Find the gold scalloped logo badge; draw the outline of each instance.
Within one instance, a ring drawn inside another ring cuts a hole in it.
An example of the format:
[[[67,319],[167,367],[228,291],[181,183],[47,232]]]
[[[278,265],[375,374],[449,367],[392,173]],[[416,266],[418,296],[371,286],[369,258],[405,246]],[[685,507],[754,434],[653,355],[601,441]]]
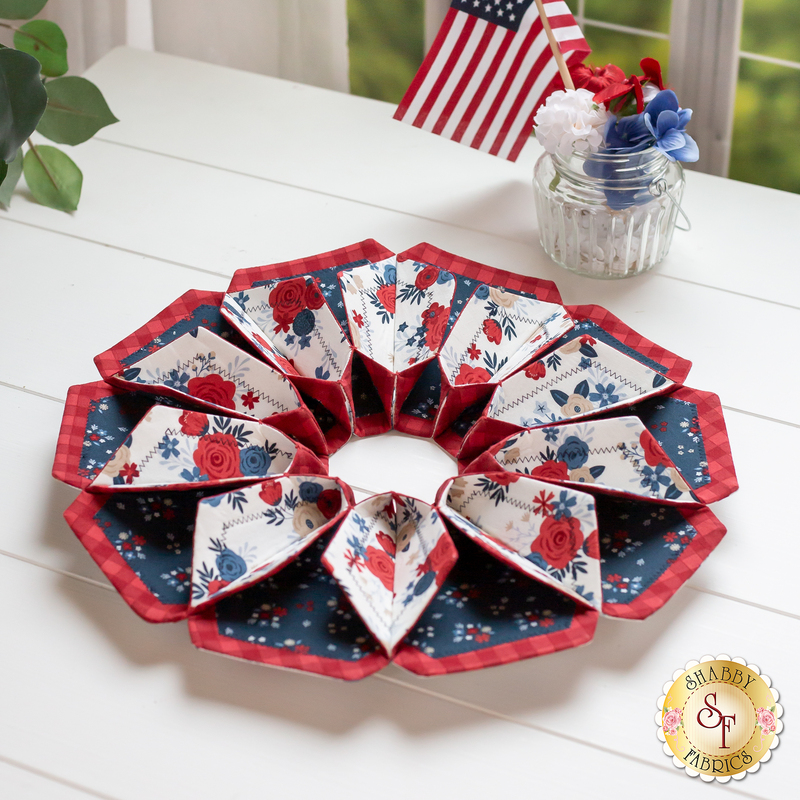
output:
[[[691,661],[673,674],[672,679],[664,685],[655,720],[658,727],[658,739],[664,743],[664,750],[677,768],[684,769],[687,775],[709,782],[716,780],[723,783],[744,778],[747,773],[757,771],[778,744],[783,725],[780,719],[783,710],[779,702],[779,693],[772,687],[769,677],[761,674],[758,667],[739,658],[704,656],[698,661]]]

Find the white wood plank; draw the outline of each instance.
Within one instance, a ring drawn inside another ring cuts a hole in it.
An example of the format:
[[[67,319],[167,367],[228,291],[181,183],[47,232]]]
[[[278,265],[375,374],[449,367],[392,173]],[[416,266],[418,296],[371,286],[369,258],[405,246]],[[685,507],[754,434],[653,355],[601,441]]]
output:
[[[800,621],[685,589],[670,603],[645,622],[601,619],[595,639],[585,647],[488,670],[424,679],[405,673],[404,679],[534,725],[546,725],[548,729],[600,746],[609,746],[656,765],[664,758],[652,724],[655,703],[665,682],[689,660],[721,653],[743,657],[769,675],[787,705],[800,691],[800,672],[795,668]],[[793,791],[795,766],[794,747],[784,739],[772,758],[756,775],[747,777],[740,786],[730,786],[731,792],[751,792],[760,797],[780,798]],[[391,666],[392,674],[403,674],[397,667]]]
[[[87,74],[102,87],[121,123],[101,131],[102,139],[357,200],[530,244],[536,240],[531,180],[533,163],[541,151],[535,141],[528,144],[516,165],[484,154],[391,120],[393,105],[169,56],[119,48],[94,65]],[[790,304],[800,305],[800,281],[787,237],[800,215],[800,196],[694,173],[687,175],[686,208],[696,226],[691,234],[676,233],[673,253],[660,269],[663,274]],[[208,114],[208,98],[214,97],[215,114]],[[766,262],[771,270],[758,269]]]
[[[647,785],[649,795],[699,797],[705,789],[673,769],[665,757],[643,763],[618,755],[611,736],[602,750],[455,705],[377,678],[349,684],[270,669],[197,651],[190,646],[184,625],[150,626],[138,619],[111,593],[0,557],[0,602],[16,610],[0,622],[4,642],[13,643],[3,669],[5,684],[16,689],[6,694],[0,729],[0,755],[121,800],[262,796],[266,784],[273,795],[289,798],[324,796],[333,800],[379,794],[388,798],[456,796],[466,798],[494,797],[533,791],[559,797],[566,786],[577,796],[596,796],[597,785],[613,785],[615,796],[632,796]],[[648,701],[636,726],[650,732],[653,709]],[[517,701],[531,703],[531,685]],[[630,721],[620,719],[616,726],[634,728]]]
[[[465,234],[456,228],[374,209],[376,225],[371,231],[364,225],[359,236],[342,238],[338,222],[344,214],[325,214],[321,205],[315,234],[304,234],[305,218],[296,216],[294,201],[284,202],[284,196],[298,192],[260,181],[250,181],[242,214],[250,204],[269,209],[269,235],[243,259],[203,259],[198,266],[231,273],[235,268],[308,255],[370,234],[397,251],[425,238],[465,256],[502,268],[556,280],[567,303],[593,302],[603,305],[643,334],[695,362],[688,384],[720,394],[724,405],[800,424],[800,404],[786,401],[797,378],[792,372],[780,391],[754,392],[752,386],[769,386],[794,358],[793,339],[784,334],[798,324],[800,311],[652,274],[623,284],[592,281],[558,269],[536,249],[482,234]],[[39,274],[55,274],[37,285],[37,302],[44,316],[61,321],[60,335],[55,342],[47,325],[31,329],[14,350],[6,350],[0,358],[0,380],[18,384],[23,379],[36,391],[63,396],[68,385],[92,378],[91,357],[145,322],[187,288],[224,289],[228,281],[75,239],[44,232],[8,221],[2,225],[4,250],[11,264],[33,265]],[[156,241],[193,241],[196,234],[207,244],[209,234],[198,234],[194,214],[181,215],[175,234],[163,230]],[[24,296],[30,285],[30,272],[19,268],[3,275],[4,290]],[[30,324],[26,304],[12,304],[2,324],[10,331]],[[43,351],[54,357],[45,372],[29,369]],[[103,213],[95,212],[94,233],[113,228]],[[161,212],[157,206],[141,221],[144,232]],[[719,370],[721,356],[743,366],[737,369]],[[205,230],[217,231],[211,218],[199,213]],[[327,200],[326,205],[356,205],[347,201]],[[165,170],[171,170],[175,160],[163,159]],[[160,251],[177,256],[174,244]],[[147,165],[138,163],[135,171],[145,173]],[[69,298],[68,315],[64,310],[65,298]],[[128,234],[122,246],[133,244]],[[220,176],[220,172],[193,167]],[[215,232],[212,238],[229,240]],[[318,201],[319,196],[302,193]]]
[[[0,282],[4,298],[18,297],[20,302],[8,303],[1,324],[5,343],[0,352],[0,381],[27,388],[64,399],[69,385],[100,379],[92,359],[146,322],[167,305],[190,288],[217,290],[225,289],[229,280],[57,234],[8,222],[0,222],[4,263],[13,267],[4,270]]]
[[[108,795],[102,795],[67,784],[36,771],[32,771],[25,765],[6,762],[0,755],[0,785],[3,789],[4,796],[16,800],[95,800],[100,797],[109,800],[115,800]]]

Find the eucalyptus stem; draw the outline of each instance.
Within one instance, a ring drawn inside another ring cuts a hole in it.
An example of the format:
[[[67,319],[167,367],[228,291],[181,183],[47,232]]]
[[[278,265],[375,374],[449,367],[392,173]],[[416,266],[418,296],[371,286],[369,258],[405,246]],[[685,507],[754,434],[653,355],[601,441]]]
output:
[[[47,165],[41,157],[36,147],[28,137],[27,142],[31,150],[43,169],[56,190],[59,188],[54,177],[50,171]]]
[[[6,28],[29,38],[37,42],[45,48],[50,49],[46,43],[41,39],[33,35],[28,32],[7,23],[0,22],[0,27]]]

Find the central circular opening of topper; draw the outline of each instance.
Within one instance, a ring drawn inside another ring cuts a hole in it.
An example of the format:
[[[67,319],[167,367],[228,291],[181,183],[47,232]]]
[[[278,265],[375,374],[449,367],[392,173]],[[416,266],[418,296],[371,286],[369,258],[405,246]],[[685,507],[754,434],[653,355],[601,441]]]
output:
[[[376,494],[390,491],[415,497],[428,503],[433,503],[438,489],[444,481],[457,475],[458,469],[456,461],[431,440],[414,437],[395,432],[351,441],[330,458],[329,475],[340,478],[352,487],[356,495],[356,501],[360,500],[359,490],[367,494]]]

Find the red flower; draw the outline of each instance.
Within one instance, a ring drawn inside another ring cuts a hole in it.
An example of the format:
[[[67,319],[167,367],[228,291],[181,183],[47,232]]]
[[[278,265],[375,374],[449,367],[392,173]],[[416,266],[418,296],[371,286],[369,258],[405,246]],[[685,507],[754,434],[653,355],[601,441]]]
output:
[[[341,508],[342,502],[342,497],[340,491],[336,489],[328,489],[321,492],[317,500],[317,507],[326,519],[333,519]]]
[[[126,541],[122,543],[122,549],[126,551],[130,551],[133,549],[133,545],[130,542]]]
[[[316,310],[322,307],[324,303],[324,298],[317,285],[313,280],[306,286],[305,293],[305,302],[307,309]]]
[[[283,330],[288,331],[291,324],[299,312],[306,307],[306,286],[305,279],[300,277],[280,281],[271,291],[268,300],[273,312],[273,319],[277,323],[276,332]]]
[[[531,475],[540,479],[563,481],[569,479],[569,471],[565,462],[552,460],[549,460],[536,467],[531,471]]]
[[[594,68],[581,63],[569,68],[576,89],[584,88],[596,94],[610,85],[620,83],[626,80],[624,71],[615,65],[609,64],[603,67]]]
[[[482,352],[473,342],[468,349],[468,354],[471,360],[476,360],[481,356]]]
[[[379,301],[384,308],[391,313],[395,313],[396,303],[396,284],[384,284],[378,288],[376,294]]]
[[[606,580],[610,583],[616,583],[622,580],[622,576],[618,574],[610,574],[606,576]]]
[[[536,361],[529,365],[525,370],[526,377],[537,380],[545,376],[546,372],[546,368],[544,363],[540,361]]]
[[[563,517],[557,520],[553,517],[546,517],[542,523],[537,537],[532,544],[531,552],[538,552],[550,566],[556,569],[562,569],[566,567],[578,552],[583,540],[579,521],[573,517]]]
[[[219,591],[229,585],[230,581],[218,580],[213,580],[208,583],[208,591],[209,595],[213,594]]]
[[[251,390],[246,393],[242,394],[241,399],[242,404],[249,410],[253,410],[253,409],[258,398]]]
[[[184,411],[179,418],[179,422],[181,427],[181,431],[184,435],[191,436],[199,436],[208,424],[208,420],[206,414],[192,411]]]
[[[664,463],[669,459],[653,436],[648,431],[643,430],[640,435],[640,444],[644,451],[645,462],[650,466],[654,467]]]
[[[459,373],[456,377],[455,381],[455,385],[485,383],[491,379],[491,374],[485,369],[481,367],[472,367],[466,364],[462,364]]]
[[[644,78],[653,83],[662,91],[665,87],[663,81],[660,63],[655,59],[647,57],[641,60],[639,65],[642,69]]]
[[[135,462],[130,464],[124,464],[120,470],[119,475],[124,478],[125,482],[128,484],[132,484],[134,479],[140,475],[140,473]]]
[[[100,438],[99,434],[94,433],[90,434],[89,439],[92,441],[98,441]]]
[[[199,439],[198,447],[192,458],[202,474],[208,475],[211,480],[242,477],[240,469],[240,454],[236,439],[230,434],[215,433],[203,436]]]
[[[353,311],[353,318],[355,322],[359,328],[363,327],[363,316],[355,311]]]
[[[282,487],[279,481],[265,481],[261,486],[261,490],[259,494],[260,499],[267,504],[275,506],[280,503],[282,496]]]
[[[489,342],[496,344],[500,343],[502,339],[502,331],[498,323],[492,319],[485,319],[482,326],[483,332],[486,336]]]
[[[134,535],[132,538],[133,543],[139,546],[146,544],[146,538],[140,535]]]
[[[436,350],[440,346],[447,326],[449,314],[449,308],[437,303],[433,303],[430,307],[423,312],[421,316],[423,323],[427,329],[426,338],[426,345],[432,350]]]
[[[441,584],[444,577],[442,570],[446,567],[452,556],[452,552],[448,544],[449,544],[445,536],[441,536],[437,543],[427,557],[426,562],[430,568],[437,573],[437,583]]]
[[[214,373],[203,377],[196,377],[188,380],[188,390],[190,395],[206,402],[233,410],[235,409],[234,397],[237,390],[236,384],[232,381],[226,381],[218,374]]]
[[[439,271],[436,267],[428,265],[421,270],[417,275],[415,282],[416,289],[425,290],[437,281]]]
[[[395,556],[396,552],[396,544],[388,535],[380,531],[376,536],[378,542],[384,550],[391,556]]]
[[[585,334],[580,337],[580,341],[583,346],[587,344],[591,346],[597,343],[595,339],[587,334]]]
[[[539,625],[542,627],[549,627],[553,625],[555,621],[550,617],[548,617],[541,620],[540,619]]]
[[[493,472],[486,475],[493,482],[501,486],[507,486],[514,482],[518,481],[520,476],[518,473],[508,472]]]
[[[585,551],[588,557],[600,560],[599,538],[598,531],[594,530],[586,539],[585,546]]]
[[[534,497],[533,502],[535,515],[549,516],[552,511],[552,501],[555,493],[549,492],[546,495],[544,490],[541,490],[538,495]]]
[[[390,556],[382,550],[369,546],[366,550],[367,561],[366,566],[381,582],[387,590],[393,591],[394,575],[394,562]]]

